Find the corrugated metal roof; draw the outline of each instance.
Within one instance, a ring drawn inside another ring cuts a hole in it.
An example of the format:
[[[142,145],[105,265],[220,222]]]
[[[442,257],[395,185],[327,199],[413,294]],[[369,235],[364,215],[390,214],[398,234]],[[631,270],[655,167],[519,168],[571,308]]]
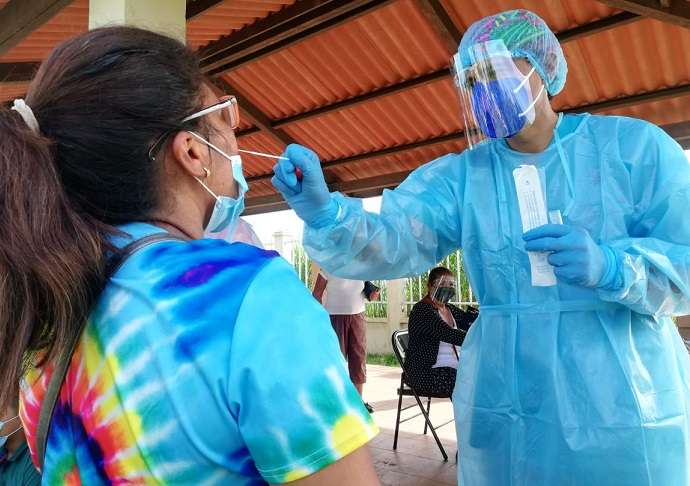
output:
[[[634,106],[616,109],[607,111],[607,114],[629,116],[647,120],[658,125],[663,125],[677,123],[690,120],[690,96],[683,96],[654,102],[650,102]]]
[[[273,118],[280,118],[328,104],[437,70],[448,65],[449,54],[429,24],[425,21],[412,0],[400,1],[325,32],[226,74],[227,79],[240,90],[265,113]]]
[[[559,32],[603,18],[609,17],[618,11],[595,1],[587,0],[448,0],[441,0],[456,25],[464,32],[472,23],[484,17],[512,9],[526,9],[535,13],[545,20],[552,30]]]
[[[0,83],[0,100],[8,101],[17,98],[22,97],[26,94],[29,84],[28,82],[22,82],[20,83]]]
[[[224,2],[212,7],[187,23],[187,41],[191,48],[196,49],[253,23],[257,20],[266,17],[272,13],[279,11],[286,6],[293,4],[296,0],[225,0]]]
[[[330,160],[382,149],[388,147],[427,139],[455,132],[461,129],[460,109],[452,82],[448,79],[378,99],[330,114],[290,125],[284,128],[290,135],[316,150],[324,159]]]
[[[567,44],[565,50],[569,66],[569,75],[564,93],[556,98],[556,105],[559,109],[581,105],[618,97],[646,92],[687,83],[690,79],[690,52],[675,46],[690,45],[690,30],[653,20],[641,20],[634,23],[589,36]]]
[[[71,4],[64,8],[55,16],[29,35],[16,46],[0,57],[0,62],[40,61],[46,58],[55,46],[69,38],[88,29],[88,0],[74,0]]]

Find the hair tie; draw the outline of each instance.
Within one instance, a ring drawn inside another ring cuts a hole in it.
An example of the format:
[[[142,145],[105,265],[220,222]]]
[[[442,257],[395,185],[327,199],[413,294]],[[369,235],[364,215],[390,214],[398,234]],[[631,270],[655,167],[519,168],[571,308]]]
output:
[[[15,99],[11,108],[11,110],[18,112],[24,121],[27,125],[34,133],[38,134],[40,130],[38,122],[32,110],[26,103],[23,99]]]

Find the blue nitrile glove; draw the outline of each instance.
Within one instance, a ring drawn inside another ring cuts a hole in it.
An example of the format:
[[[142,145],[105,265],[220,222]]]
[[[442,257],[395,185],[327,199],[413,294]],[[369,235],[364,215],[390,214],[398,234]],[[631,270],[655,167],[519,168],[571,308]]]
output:
[[[334,222],[338,215],[339,207],[337,203],[331,196],[325,181],[318,156],[311,150],[296,144],[290,144],[282,155],[290,160],[280,160],[273,168],[275,174],[272,180],[272,184],[283,196],[289,205],[306,224],[314,228],[321,228]],[[298,167],[302,172],[302,181],[298,180],[294,170]]]
[[[588,232],[583,228],[565,225],[549,224],[531,230],[524,234],[525,250],[532,252],[550,252],[548,259],[549,263],[555,267],[554,272],[558,278],[570,283],[588,287],[610,289],[616,280],[619,263],[613,250],[605,245],[597,245],[593,240]]]

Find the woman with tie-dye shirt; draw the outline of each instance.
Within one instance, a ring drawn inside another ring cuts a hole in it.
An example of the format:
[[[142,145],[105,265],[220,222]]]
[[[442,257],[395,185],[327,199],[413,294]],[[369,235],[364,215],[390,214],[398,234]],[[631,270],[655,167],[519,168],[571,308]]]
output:
[[[240,117],[233,97],[217,98],[204,83],[195,57],[179,42],[140,29],[119,27],[94,30],[61,44],[41,66],[24,100],[16,100],[12,110],[0,113],[0,406],[3,410],[9,392],[21,379],[22,403],[20,413],[35,464],[39,464],[36,435],[41,407],[57,361],[74,335],[79,337],[52,414],[43,464],[43,484],[256,484],[275,483],[347,485],[379,484],[365,446],[377,431],[349,379],[326,314],[281,257],[248,245],[203,237],[210,232],[231,230],[242,210],[246,187],[234,135]],[[171,236],[132,253],[113,274],[108,274],[118,249],[158,232]]]

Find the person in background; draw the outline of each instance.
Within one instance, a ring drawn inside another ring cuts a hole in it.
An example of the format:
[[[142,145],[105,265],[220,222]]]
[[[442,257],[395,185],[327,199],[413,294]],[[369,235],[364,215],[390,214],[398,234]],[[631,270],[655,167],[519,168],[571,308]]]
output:
[[[365,312],[365,299],[372,300],[378,300],[380,293],[378,288],[365,282],[356,280],[343,279],[321,270],[318,275],[314,286],[313,295],[325,308],[329,314],[332,326],[339,341],[341,352],[347,361],[350,379],[361,396],[363,396],[363,387],[366,380],[366,363],[367,349],[366,344],[367,326]],[[365,402],[365,406],[370,413],[374,411],[372,406]],[[364,294],[366,289],[370,295]]]
[[[367,446],[378,430],[349,379],[327,316],[283,258],[253,246],[205,237],[238,225],[247,189],[234,131],[240,122],[236,98],[216,95],[200,70],[198,57],[179,41],[136,27],[110,27],[87,31],[58,45],[42,64],[28,88],[26,100],[15,100],[11,110],[0,111],[0,411],[15,401],[9,394],[20,382],[20,414],[35,465],[40,466],[45,485],[80,484],[91,486],[111,484],[244,485],[272,484],[317,485],[379,485]],[[44,409],[51,420],[40,420]]]
[[[16,405],[9,405],[0,416],[0,486],[38,486],[41,482],[41,476],[32,463],[30,454]]]
[[[449,302],[456,294],[456,281],[451,271],[444,267],[435,267],[429,274],[427,287],[428,291],[424,298],[414,305],[408,319],[409,343],[404,364],[406,379],[418,394],[425,396],[433,395],[450,397],[454,389],[459,356],[457,347],[461,346],[472,323],[477,317],[477,311],[464,311]]]

